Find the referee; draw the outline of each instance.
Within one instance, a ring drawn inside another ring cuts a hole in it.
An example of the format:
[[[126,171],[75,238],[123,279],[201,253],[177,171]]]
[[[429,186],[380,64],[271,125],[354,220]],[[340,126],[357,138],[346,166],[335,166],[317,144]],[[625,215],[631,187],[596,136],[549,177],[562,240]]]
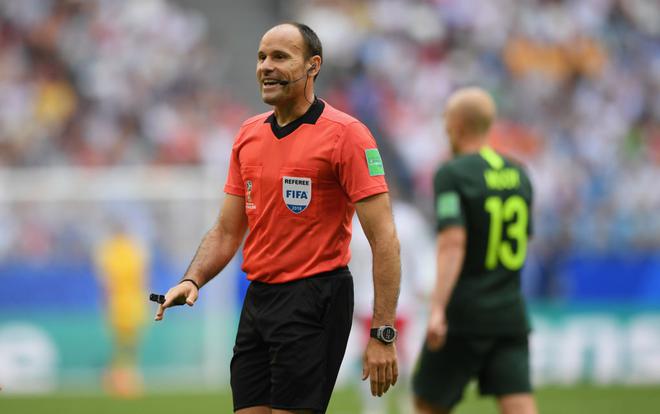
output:
[[[374,138],[363,124],[314,96],[314,83],[323,63],[321,41],[307,25],[287,22],[272,28],[262,36],[257,55],[256,76],[263,101],[273,107],[273,111],[252,117],[243,123],[236,137],[231,156],[228,176],[224,189],[226,196],[217,221],[203,239],[182,281],[167,292],[164,303],[159,306],[155,319],[161,320],[167,307],[187,303],[191,307],[198,297],[199,290],[226,266],[245,237],[243,269],[251,281],[243,305],[231,365],[231,383],[235,413],[243,414],[288,413],[325,413],[345,350],[353,314],[353,280],[348,267],[352,217],[355,211],[371,246],[373,259],[374,306],[371,338],[364,353],[363,380],[370,378],[372,395],[381,396],[398,380],[394,322],[400,282],[399,245],[393,221],[383,166]]]

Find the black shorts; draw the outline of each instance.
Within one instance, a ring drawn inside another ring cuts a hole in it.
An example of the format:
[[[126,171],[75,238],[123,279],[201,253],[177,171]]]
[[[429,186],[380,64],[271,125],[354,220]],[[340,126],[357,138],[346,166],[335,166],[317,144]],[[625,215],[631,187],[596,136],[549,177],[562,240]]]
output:
[[[280,284],[271,284],[252,282],[248,288],[242,309],[231,366],[231,384],[233,397],[234,411],[244,408],[263,405],[285,410],[307,409],[319,413],[325,413],[345,351],[351,327],[353,308],[353,279],[347,267],[302,279]]]
[[[530,381],[528,339],[526,334],[518,336],[500,336],[469,337],[454,335],[449,335],[444,346],[439,351],[429,351],[425,344],[413,375],[413,390],[416,396],[435,406],[446,409],[450,409],[461,400],[465,386],[474,378],[478,379],[480,394],[500,396],[521,393],[529,393],[532,389]]]

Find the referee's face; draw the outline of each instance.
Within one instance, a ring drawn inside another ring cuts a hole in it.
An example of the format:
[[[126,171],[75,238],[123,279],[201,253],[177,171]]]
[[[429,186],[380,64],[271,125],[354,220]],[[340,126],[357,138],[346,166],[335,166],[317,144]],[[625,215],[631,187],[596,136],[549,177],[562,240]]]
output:
[[[274,27],[264,34],[259,45],[256,72],[257,80],[259,84],[261,96],[264,102],[270,105],[279,105],[304,97],[304,87],[307,80],[307,69],[304,57],[304,48],[302,35],[295,26],[285,24]],[[290,82],[285,85],[280,84],[280,80]]]

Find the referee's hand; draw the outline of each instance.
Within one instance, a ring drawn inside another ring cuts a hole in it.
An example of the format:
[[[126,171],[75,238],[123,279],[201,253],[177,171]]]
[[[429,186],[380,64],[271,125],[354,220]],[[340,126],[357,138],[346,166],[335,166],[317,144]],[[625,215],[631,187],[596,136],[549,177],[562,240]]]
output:
[[[157,321],[163,320],[165,309],[174,306],[179,306],[185,304],[193,306],[198,297],[199,292],[194,284],[190,283],[180,283],[168,290],[168,291],[165,295],[165,302],[159,305],[154,319]]]
[[[392,386],[396,384],[398,377],[398,365],[395,344],[384,344],[376,339],[370,337],[363,359],[363,372],[362,381],[370,377],[371,391],[372,395],[380,397]]]

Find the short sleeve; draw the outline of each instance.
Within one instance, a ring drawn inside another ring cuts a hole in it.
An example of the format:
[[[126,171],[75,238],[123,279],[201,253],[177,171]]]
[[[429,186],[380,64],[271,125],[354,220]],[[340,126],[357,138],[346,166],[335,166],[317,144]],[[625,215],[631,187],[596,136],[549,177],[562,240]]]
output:
[[[229,164],[229,169],[226,182],[224,188],[225,193],[243,197],[245,194],[243,181],[240,170],[240,163],[238,155],[238,150],[236,142],[233,147],[231,152],[231,156]]]
[[[334,157],[335,169],[341,186],[352,203],[373,195],[388,192],[388,188],[385,178],[384,166],[374,138],[363,124],[356,121],[346,126],[342,136],[338,142]]]
[[[465,226],[465,217],[464,208],[456,181],[447,166],[439,169],[434,178],[434,192],[436,224],[436,228],[438,232],[452,225]]]

